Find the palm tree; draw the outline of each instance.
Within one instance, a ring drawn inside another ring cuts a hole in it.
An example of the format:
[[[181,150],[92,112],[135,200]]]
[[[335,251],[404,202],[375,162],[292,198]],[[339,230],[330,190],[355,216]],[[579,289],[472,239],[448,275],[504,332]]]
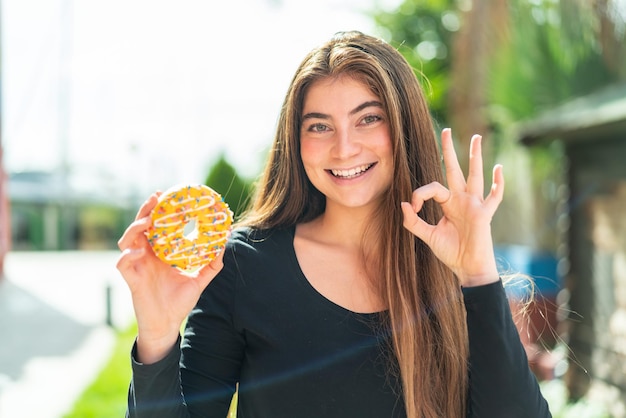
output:
[[[508,42],[509,36],[509,14],[507,0],[482,0],[473,2],[471,7],[466,8],[462,13],[460,29],[453,38],[450,88],[447,95],[448,108],[450,124],[456,132],[456,139],[461,150],[467,150],[469,146],[469,140],[473,134],[479,133],[485,136],[484,147],[485,151],[489,150],[490,123],[488,115],[485,111],[490,100],[488,93],[490,69],[492,65],[491,60],[495,52]],[[467,167],[467,152],[460,152],[459,156],[462,166]]]
[[[587,94],[601,87],[626,79],[626,29],[623,0],[405,0],[395,11],[376,11],[374,18],[389,43],[396,45],[414,67],[424,86],[435,119],[439,124],[453,127],[463,167],[467,165],[465,150],[472,133],[483,133],[486,153],[485,166],[490,167],[494,159],[506,160],[509,186],[503,209],[494,220],[495,242],[521,243],[550,249],[556,245],[554,234],[545,220],[552,221],[558,200],[561,152],[558,146],[528,150],[518,146],[514,122],[533,117],[543,110],[575,97]]]

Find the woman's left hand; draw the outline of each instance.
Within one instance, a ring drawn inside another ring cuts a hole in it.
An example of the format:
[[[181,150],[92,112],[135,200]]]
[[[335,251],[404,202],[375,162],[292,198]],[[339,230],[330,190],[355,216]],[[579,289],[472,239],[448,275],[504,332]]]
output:
[[[491,220],[503,197],[504,187],[504,179],[501,165],[496,165],[493,170],[493,181],[489,194],[484,197],[484,186],[481,136],[473,135],[470,146],[469,173],[466,181],[458,161],[454,148],[450,129],[444,129],[442,133],[442,148],[448,188],[436,182],[421,186],[413,192],[412,202],[402,202],[405,227],[429,246],[436,256],[452,270],[460,281],[461,285],[467,287],[487,284],[499,280],[495,258],[491,233]],[[443,216],[436,225],[429,224],[417,215],[425,202],[431,198],[442,206]]]

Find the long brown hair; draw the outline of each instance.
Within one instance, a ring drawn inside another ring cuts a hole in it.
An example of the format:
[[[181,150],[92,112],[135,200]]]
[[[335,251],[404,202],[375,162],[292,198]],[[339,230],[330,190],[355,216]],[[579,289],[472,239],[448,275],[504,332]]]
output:
[[[325,197],[308,181],[300,157],[300,132],[304,99],[310,85],[319,79],[347,75],[365,83],[382,102],[388,117],[394,156],[394,179],[378,210],[377,222],[366,232],[377,239],[364,241],[377,243],[374,253],[379,272],[376,285],[388,307],[388,323],[384,324],[391,332],[392,348],[398,363],[407,414],[409,418],[461,417],[465,415],[468,367],[468,347],[465,314],[459,283],[451,272],[438,260],[427,246],[404,228],[400,201],[410,201],[414,188],[435,181],[443,182],[440,156],[432,121],[425,99],[413,70],[398,51],[382,40],[356,32],[342,32],[334,36],[330,41],[309,53],[298,68],[289,88],[281,110],[275,138],[265,170],[260,180],[253,205],[242,220],[241,224],[259,228],[287,227],[316,218],[325,211]],[[441,209],[435,204],[427,201],[420,213],[425,220],[434,224],[441,218]]]

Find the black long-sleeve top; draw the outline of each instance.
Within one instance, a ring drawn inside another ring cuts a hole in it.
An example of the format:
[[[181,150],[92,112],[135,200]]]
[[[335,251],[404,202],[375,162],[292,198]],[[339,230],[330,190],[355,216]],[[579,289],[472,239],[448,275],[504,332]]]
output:
[[[206,289],[188,319],[183,340],[163,360],[149,366],[137,363],[133,352],[133,375],[129,391],[127,417],[226,417],[232,396],[238,386],[238,418],[319,418],[348,417],[397,418],[406,417],[399,379],[386,335],[377,326],[383,313],[365,314],[352,312],[328,300],[312,287],[300,269],[293,246],[294,228],[269,232],[235,230],[228,243],[224,259],[224,268]],[[548,406],[528,365],[526,355],[516,330],[501,282],[488,285],[463,289],[470,344],[468,418],[536,418],[550,417]]]

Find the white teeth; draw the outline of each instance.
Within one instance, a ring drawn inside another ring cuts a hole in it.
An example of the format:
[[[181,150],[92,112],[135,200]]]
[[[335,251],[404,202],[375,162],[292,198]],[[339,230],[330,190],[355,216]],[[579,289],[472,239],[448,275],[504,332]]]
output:
[[[344,178],[350,178],[355,177],[362,173],[366,171],[374,165],[372,164],[367,164],[369,165],[364,165],[354,168],[347,170],[340,170],[334,169],[330,170],[334,176]]]

